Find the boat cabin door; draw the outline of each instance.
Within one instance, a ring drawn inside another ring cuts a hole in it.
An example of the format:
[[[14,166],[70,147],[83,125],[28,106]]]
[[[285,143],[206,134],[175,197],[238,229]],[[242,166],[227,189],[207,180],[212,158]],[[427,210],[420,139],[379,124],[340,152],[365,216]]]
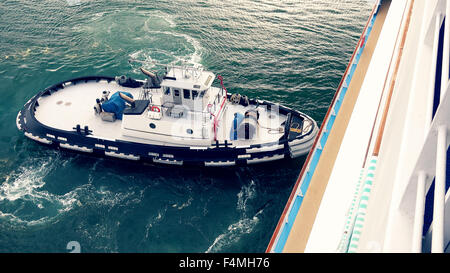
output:
[[[181,98],[181,90],[179,89],[174,89],[173,92],[173,100],[174,104],[180,104],[182,103]]]

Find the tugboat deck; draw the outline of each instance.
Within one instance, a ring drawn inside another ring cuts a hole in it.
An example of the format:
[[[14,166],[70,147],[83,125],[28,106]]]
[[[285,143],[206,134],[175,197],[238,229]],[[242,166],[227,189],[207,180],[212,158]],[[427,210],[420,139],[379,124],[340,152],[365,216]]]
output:
[[[97,138],[110,139],[119,139],[121,136],[121,122],[108,122],[103,120],[94,114],[93,106],[96,98],[100,97],[103,90],[118,90],[131,93],[135,98],[140,90],[132,88],[128,88],[120,86],[114,81],[109,82],[105,81],[96,82],[95,80],[90,82],[67,85],[63,89],[53,93],[49,96],[43,96],[38,99],[39,106],[36,109],[35,116],[38,121],[47,126],[53,128],[57,128],[61,130],[72,131],[78,123],[81,127],[88,126],[93,132]]]
[[[163,114],[160,120],[153,120],[148,117],[146,111],[139,115],[132,115],[133,124],[138,124],[139,128],[128,128],[121,119],[113,122],[104,121],[94,113],[93,106],[95,99],[101,97],[102,91],[106,90],[111,92],[122,91],[131,93],[134,98],[138,98],[143,88],[130,88],[121,86],[114,81],[98,81],[91,81],[74,84],[68,84],[62,89],[49,95],[40,97],[38,101],[39,105],[36,109],[35,116],[38,121],[49,127],[69,131],[73,131],[78,123],[83,129],[87,125],[93,136],[101,139],[131,141],[150,144],[169,144],[174,146],[181,145],[204,146],[209,147],[213,141],[213,132],[209,138],[202,138],[202,120],[204,116],[204,112],[187,111],[183,118],[174,118]],[[274,109],[268,111],[264,105],[259,105],[258,110],[260,115],[258,120],[260,127],[258,131],[257,138],[248,140],[244,139],[234,140],[235,146],[276,142],[285,134],[281,129],[287,117]],[[217,138],[218,142],[230,141],[230,131],[233,125],[234,114],[239,112],[242,116],[249,108],[241,105],[228,103],[223,109],[217,129]],[[151,122],[157,127],[151,132],[149,126]],[[210,130],[213,125],[213,120],[208,120]],[[304,127],[309,125],[305,122]],[[255,108],[256,104],[250,107]]]

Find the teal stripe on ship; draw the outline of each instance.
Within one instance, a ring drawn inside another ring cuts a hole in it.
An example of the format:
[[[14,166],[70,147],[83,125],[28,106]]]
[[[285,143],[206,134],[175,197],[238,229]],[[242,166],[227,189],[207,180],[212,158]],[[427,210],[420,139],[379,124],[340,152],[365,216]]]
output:
[[[369,201],[371,190],[373,183],[373,179],[375,175],[377,161],[377,157],[374,156],[370,161],[370,165],[368,167],[368,172],[366,176],[367,178],[365,181],[362,191],[365,194],[360,197],[359,204],[357,211],[357,215],[355,221],[358,221],[359,224],[355,225],[351,233],[351,237],[350,241],[352,242],[347,250],[348,253],[356,253],[359,245],[359,238],[360,238],[366,217],[367,205]]]

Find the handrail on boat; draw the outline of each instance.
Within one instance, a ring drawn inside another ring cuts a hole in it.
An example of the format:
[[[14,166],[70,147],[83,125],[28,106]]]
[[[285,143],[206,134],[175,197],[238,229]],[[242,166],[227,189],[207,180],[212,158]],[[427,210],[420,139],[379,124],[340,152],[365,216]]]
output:
[[[223,82],[223,78],[220,74],[216,77],[220,80],[221,87],[222,85],[222,90],[225,90],[225,95],[221,98],[223,98],[222,103],[217,114],[212,113],[210,112],[211,115],[214,116],[214,121],[213,125],[214,133],[214,141],[217,141],[217,128],[218,118],[220,114],[227,99],[227,90],[224,86]],[[223,92],[222,93],[223,95]]]

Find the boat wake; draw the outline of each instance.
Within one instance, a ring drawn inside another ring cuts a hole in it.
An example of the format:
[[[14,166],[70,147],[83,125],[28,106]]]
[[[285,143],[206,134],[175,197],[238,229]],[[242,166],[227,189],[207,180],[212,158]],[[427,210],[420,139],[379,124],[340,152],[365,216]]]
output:
[[[146,46],[139,50],[135,51],[129,55],[130,58],[144,62],[149,65],[149,69],[155,67],[155,60],[161,64],[182,64],[186,63],[195,65],[199,65],[202,59],[202,53],[203,49],[199,41],[193,37],[185,33],[180,33],[176,31],[176,25],[170,15],[158,13],[156,14],[152,14],[144,23],[142,35],[133,40],[137,42],[146,42]],[[133,67],[133,71],[136,73],[140,73],[139,67]]]
[[[46,158],[31,159],[32,162],[26,161],[16,170],[5,177],[5,181],[0,186],[0,219],[3,218],[12,223],[20,224],[33,225],[42,224],[52,220],[59,215],[68,211],[78,204],[78,197],[79,188],[62,195],[53,194],[43,189],[45,183],[45,178],[49,173],[60,165],[61,161],[56,154]]]
[[[71,169],[76,162],[76,156],[65,160],[57,153],[52,153],[44,157],[30,158],[26,160],[18,167],[5,177],[3,183],[0,184],[0,221],[4,220],[11,224],[32,226],[49,223],[57,220],[76,208],[87,207],[93,207],[109,211],[113,210],[119,206],[130,206],[141,202],[143,188],[135,187],[128,187],[119,190],[110,188],[105,184],[96,185],[98,178],[93,178],[99,161],[95,162],[91,168],[86,170],[89,174],[84,182],[82,177],[80,183],[64,185],[60,173],[67,169]],[[110,174],[110,179],[118,179],[116,174]],[[51,191],[58,184],[56,192]]]
[[[238,199],[236,208],[241,215],[240,219],[235,223],[229,225],[226,231],[218,236],[205,252],[210,253],[219,252],[235,244],[240,240],[243,235],[251,233],[259,222],[259,218],[258,218],[263,211],[264,208],[258,210],[255,214],[251,215],[248,208],[247,202],[255,198],[256,196],[256,187],[255,183],[252,179],[249,185],[242,185],[241,189],[237,195]]]

